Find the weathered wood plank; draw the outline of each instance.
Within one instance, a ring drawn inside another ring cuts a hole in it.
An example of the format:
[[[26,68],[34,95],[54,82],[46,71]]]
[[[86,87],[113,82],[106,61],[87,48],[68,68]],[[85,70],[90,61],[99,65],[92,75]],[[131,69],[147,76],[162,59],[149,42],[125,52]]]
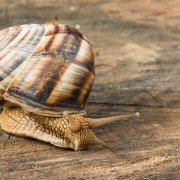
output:
[[[97,136],[106,142],[114,149],[114,153],[108,150],[98,146],[94,147],[89,147],[89,150],[82,152],[76,152],[55,147],[51,145],[38,141],[27,139],[22,139],[11,136],[9,140],[7,133],[0,131],[0,179],[76,179],[74,178],[90,179],[94,178],[99,179],[130,179],[151,178],[178,179],[179,175],[180,131],[179,121],[180,113],[180,63],[179,59],[180,26],[179,22],[180,18],[180,4],[179,0],[144,0],[127,1],[79,0],[80,1],[70,0],[66,1],[60,0],[52,0],[14,1],[10,0],[6,1],[0,0],[0,28],[25,23],[41,23],[58,16],[61,22],[69,24],[73,26],[80,25],[80,29],[88,38],[93,44],[96,56],[96,79],[90,96],[88,101],[87,108],[89,117],[101,117],[120,114],[125,114],[140,111],[142,115],[141,121],[130,121],[110,124],[110,125],[96,129]]]
[[[1,141],[0,158],[1,165],[0,170],[1,177],[5,177],[18,179],[20,177],[29,177],[30,174],[33,178],[63,179],[76,177],[85,179],[94,177],[102,179],[106,176],[108,179],[117,178],[127,178],[131,176],[136,177],[167,177],[172,178],[178,177],[178,157],[180,152],[179,143],[180,137],[179,132],[180,128],[177,119],[180,112],[177,108],[172,110],[172,108],[137,107],[107,106],[99,106],[91,104],[88,107],[90,113],[96,112],[98,115],[102,112],[107,112],[107,114],[116,114],[118,109],[122,114],[132,112],[136,110],[140,110],[142,115],[141,121],[135,121],[131,120],[124,122],[114,123],[97,129],[96,132],[97,136],[109,144],[113,148],[114,153],[99,146],[89,147],[89,150],[82,152],[77,152],[66,150],[38,141],[23,139],[12,137],[8,140],[8,135],[1,133],[0,137]]]

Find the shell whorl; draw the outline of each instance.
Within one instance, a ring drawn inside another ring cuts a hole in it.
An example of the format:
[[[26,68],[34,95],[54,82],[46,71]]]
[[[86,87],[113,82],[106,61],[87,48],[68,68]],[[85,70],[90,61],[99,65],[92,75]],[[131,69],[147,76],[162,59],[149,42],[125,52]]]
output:
[[[41,25],[33,24],[10,28],[0,31],[0,98],[14,103],[30,111],[40,114],[50,116],[58,116],[62,115],[63,111],[68,111],[74,113],[82,112],[94,81],[95,72],[94,69],[94,55],[91,46],[85,37],[78,31],[66,25],[64,25],[54,22],[56,23],[49,23]]]

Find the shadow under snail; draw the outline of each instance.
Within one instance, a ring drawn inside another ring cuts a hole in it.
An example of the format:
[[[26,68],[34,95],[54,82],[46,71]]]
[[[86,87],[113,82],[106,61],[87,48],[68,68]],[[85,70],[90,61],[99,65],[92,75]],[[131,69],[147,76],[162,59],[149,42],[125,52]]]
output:
[[[0,100],[3,110],[0,116],[0,128],[8,133],[22,137],[28,137],[51,143],[56,146],[67,148],[71,148],[77,151],[85,149],[88,145],[99,144],[108,148],[108,145],[96,137],[92,129],[110,122],[138,117],[140,114],[138,113],[127,115],[96,119],[87,118],[82,116],[85,112],[84,107],[94,81],[95,73],[94,54],[91,46],[87,39],[77,30],[66,25],[61,24],[55,22],[46,23],[41,25],[35,24],[24,25],[11,27],[0,31]]]

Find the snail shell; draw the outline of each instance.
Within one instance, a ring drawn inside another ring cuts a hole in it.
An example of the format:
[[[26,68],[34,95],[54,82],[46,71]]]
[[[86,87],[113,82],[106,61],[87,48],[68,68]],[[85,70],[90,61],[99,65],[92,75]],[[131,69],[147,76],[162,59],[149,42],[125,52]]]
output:
[[[63,25],[56,22],[52,22],[41,25],[37,24],[33,24],[11,27],[0,31],[0,102],[9,101],[26,109],[31,112],[43,115],[56,117],[61,116],[64,111],[68,111],[70,113],[80,113],[84,111],[84,107],[94,81],[95,73],[94,56],[91,45],[85,37],[78,31],[66,25]]]

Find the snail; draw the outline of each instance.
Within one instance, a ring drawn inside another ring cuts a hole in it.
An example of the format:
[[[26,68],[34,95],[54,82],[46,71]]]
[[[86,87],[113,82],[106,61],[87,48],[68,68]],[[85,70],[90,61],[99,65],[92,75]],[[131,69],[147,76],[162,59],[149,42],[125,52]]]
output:
[[[0,102],[3,110],[0,116],[0,123],[1,129],[8,133],[21,137],[33,138],[50,143],[56,146],[73,149],[77,151],[86,149],[88,145],[99,144],[108,148],[108,145],[96,137],[92,129],[97,127],[114,121],[136,117],[141,114],[138,113],[127,115],[96,119],[88,118],[84,117],[85,112],[85,105],[93,84],[95,76],[95,71],[94,54],[91,45],[84,35],[75,29],[54,21],[43,24],[29,24],[7,28],[0,31]]]

